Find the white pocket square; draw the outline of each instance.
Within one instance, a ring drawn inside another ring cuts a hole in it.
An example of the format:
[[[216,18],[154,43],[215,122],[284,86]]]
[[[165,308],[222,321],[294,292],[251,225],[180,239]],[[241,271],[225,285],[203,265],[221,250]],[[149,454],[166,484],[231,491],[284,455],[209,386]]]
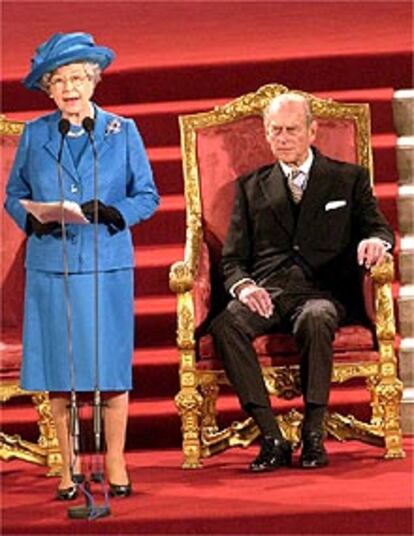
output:
[[[347,203],[346,200],[334,200],[336,201],[331,201],[325,204],[325,211],[327,211],[337,209],[341,207],[346,206]]]

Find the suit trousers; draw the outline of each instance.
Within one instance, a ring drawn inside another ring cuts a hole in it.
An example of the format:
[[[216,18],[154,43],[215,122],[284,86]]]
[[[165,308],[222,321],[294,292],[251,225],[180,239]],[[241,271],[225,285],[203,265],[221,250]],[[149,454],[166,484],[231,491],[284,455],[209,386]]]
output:
[[[340,320],[344,313],[342,306],[333,299],[329,292],[319,289],[312,281],[308,280],[300,268],[296,266],[281,271],[259,284],[267,289],[271,296],[274,307],[274,314],[269,318],[265,318],[254,312],[236,299],[231,300],[226,309],[213,320],[210,329],[216,348],[222,359],[228,378],[234,387],[244,409],[249,410],[249,406],[271,407],[256,353],[252,344],[254,337],[288,326],[296,341],[300,356],[300,372],[302,392],[305,402],[324,405],[328,403],[331,379],[333,350],[332,343]]]

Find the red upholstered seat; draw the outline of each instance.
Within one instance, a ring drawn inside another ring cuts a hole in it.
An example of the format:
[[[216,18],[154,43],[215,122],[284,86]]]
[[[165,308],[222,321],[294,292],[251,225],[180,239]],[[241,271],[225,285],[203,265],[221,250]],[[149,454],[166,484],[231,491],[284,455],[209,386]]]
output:
[[[199,467],[202,457],[212,455],[230,446],[247,445],[258,434],[249,420],[221,430],[218,425],[216,403],[220,385],[228,383],[220,358],[216,352],[207,328],[210,321],[226,304],[228,296],[224,289],[221,267],[221,249],[226,235],[233,204],[235,179],[274,160],[265,138],[262,115],[271,98],[288,90],[282,86],[269,85],[208,112],[180,117],[187,223],[185,257],[170,268],[170,287],[177,295],[177,342],[180,358],[180,390],[176,397],[176,404],[182,420],[184,467]],[[353,378],[364,378],[371,395],[373,412],[370,423],[361,423],[353,418],[344,418],[335,414],[328,418],[328,430],[341,439],[352,437],[385,444],[387,457],[402,456],[399,408],[402,386],[396,377],[395,332],[391,286],[393,266],[390,257],[384,265],[374,269],[363,278],[361,291],[351,295],[354,302],[363,294],[359,304],[372,324],[372,329],[356,324],[338,329],[334,343],[334,363],[332,381],[341,383]],[[308,99],[319,126],[315,144],[326,156],[366,166],[373,177],[369,108],[366,104],[343,104],[302,93]],[[254,343],[269,392],[288,399],[301,393],[297,350],[293,337],[286,333],[273,333],[255,338]],[[282,416],[283,428],[288,437],[298,441],[298,417]]]
[[[0,341],[0,378],[3,380],[13,380],[18,381],[20,373],[22,351],[21,334],[21,330],[11,328],[3,331]]]

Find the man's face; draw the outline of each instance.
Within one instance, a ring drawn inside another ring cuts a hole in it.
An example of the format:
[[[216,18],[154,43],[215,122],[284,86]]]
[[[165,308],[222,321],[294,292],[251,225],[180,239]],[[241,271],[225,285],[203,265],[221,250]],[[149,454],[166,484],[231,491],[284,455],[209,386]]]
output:
[[[304,105],[299,102],[285,102],[270,108],[266,122],[266,138],[275,157],[279,160],[289,165],[300,166],[306,159],[308,155],[308,150],[315,138],[316,132],[316,122],[312,121],[308,126]]]

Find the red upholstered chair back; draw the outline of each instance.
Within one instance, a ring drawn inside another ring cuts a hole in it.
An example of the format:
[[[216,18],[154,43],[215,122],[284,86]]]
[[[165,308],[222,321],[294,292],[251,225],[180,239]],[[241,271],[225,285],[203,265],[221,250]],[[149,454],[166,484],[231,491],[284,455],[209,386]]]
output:
[[[288,91],[283,85],[269,85],[261,88],[255,93],[249,94],[209,112],[181,117],[181,122],[187,214],[187,227],[191,228],[195,217],[199,212],[203,233],[203,248],[207,247],[210,267],[196,267],[202,271],[210,272],[211,286],[211,299],[204,309],[200,300],[195,300],[197,326],[205,319],[209,308],[212,315],[222,308],[226,299],[223,290],[220,269],[221,250],[227,231],[234,198],[234,183],[238,176],[275,161],[265,137],[263,122],[263,111],[273,97]],[[370,131],[369,106],[362,104],[342,104],[297,91],[308,99],[314,116],[318,123],[318,129],[315,144],[326,156],[363,165],[369,169],[372,177],[372,157],[370,141]],[[207,257],[202,255],[201,262]]]
[[[20,368],[21,356],[21,331],[23,311],[24,279],[24,249],[25,235],[16,225],[9,216],[2,207],[1,213],[1,240],[0,251],[1,265],[0,269],[1,301],[1,345],[0,378],[9,378],[18,377]],[[5,197],[5,188],[18,144],[23,124],[10,122],[0,118],[1,174],[0,203],[3,208]]]
[[[234,182],[236,178],[261,166],[274,162],[274,158],[265,137],[262,115],[247,113],[236,119],[229,117],[229,121],[221,122],[219,117],[220,124],[214,126],[214,116],[212,116],[212,125],[196,128],[196,147],[205,239],[211,249],[220,248],[226,234],[233,202]],[[318,122],[318,128],[315,146],[327,156],[353,163],[362,163],[357,148],[357,126],[354,118],[340,117],[336,118],[326,117],[316,109],[314,115]]]

